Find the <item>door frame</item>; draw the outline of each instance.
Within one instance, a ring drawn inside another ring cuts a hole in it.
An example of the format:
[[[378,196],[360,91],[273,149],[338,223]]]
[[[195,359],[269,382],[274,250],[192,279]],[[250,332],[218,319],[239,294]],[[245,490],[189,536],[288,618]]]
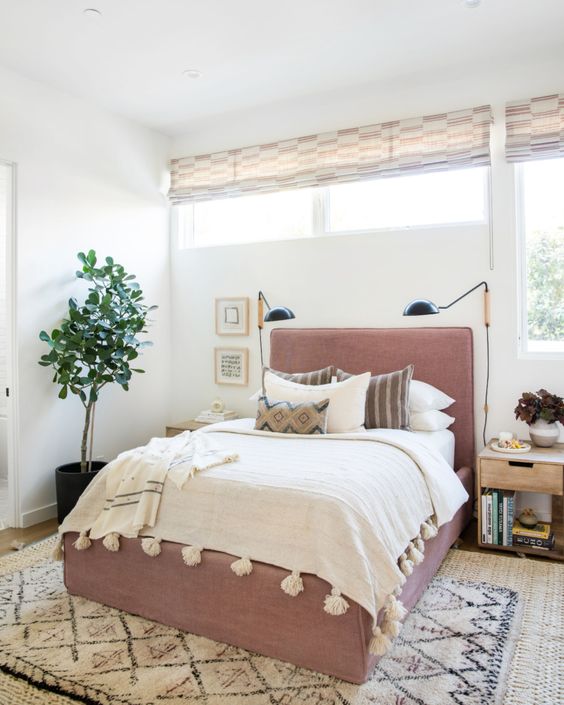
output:
[[[8,339],[7,354],[7,387],[9,391],[7,402],[7,452],[8,474],[8,498],[9,514],[7,518],[11,527],[21,527],[19,475],[19,419],[18,388],[17,301],[17,163],[0,158],[0,164],[9,168],[11,175],[9,181],[8,204],[8,217],[6,237],[6,323]],[[0,390],[3,395],[6,390]]]

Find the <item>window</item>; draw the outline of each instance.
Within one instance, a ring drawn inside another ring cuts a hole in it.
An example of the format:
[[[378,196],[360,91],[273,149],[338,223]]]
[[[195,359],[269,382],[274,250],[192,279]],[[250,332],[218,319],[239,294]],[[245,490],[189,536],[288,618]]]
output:
[[[485,222],[486,216],[485,168],[473,168],[384,179],[332,186],[328,188],[329,212],[329,232],[344,232],[480,222]]]
[[[281,240],[392,229],[484,223],[487,219],[488,198],[487,191],[487,168],[481,167],[363,181],[320,188],[289,190],[270,194],[243,196],[175,206],[180,247],[201,247]]]
[[[522,163],[518,168],[518,190],[521,274],[521,352],[535,356],[556,357],[564,356],[564,197],[564,158]]]

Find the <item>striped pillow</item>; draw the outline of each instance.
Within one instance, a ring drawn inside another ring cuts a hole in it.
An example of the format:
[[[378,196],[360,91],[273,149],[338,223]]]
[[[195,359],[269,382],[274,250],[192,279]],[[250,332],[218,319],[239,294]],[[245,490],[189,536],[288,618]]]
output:
[[[299,373],[287,373],[279,371],[266,367],[263,368],[263,381],[264,379],[264,374],[268,371],[277,376],[282,378],[299,384],[310,385],[321,385],[331,383],[333,375],[335,374],[335,369],[332,365],[321,369],[309,372]]]
[[[269,401],[266,396],[261,396],[258,401],[257,416],[255,426],[255,430],[294,434],[325,434],[327,430],[327,412],[329,405],[329,399],[316,402]]]
[[[400,429],[409,430],[409,388],[414,369],[413,363],[402,370],[386,374],[371,376],[368,388],[365,415],[365,429],[381,428]],[[338,382],[354,376],[337,368],[336,373]]]

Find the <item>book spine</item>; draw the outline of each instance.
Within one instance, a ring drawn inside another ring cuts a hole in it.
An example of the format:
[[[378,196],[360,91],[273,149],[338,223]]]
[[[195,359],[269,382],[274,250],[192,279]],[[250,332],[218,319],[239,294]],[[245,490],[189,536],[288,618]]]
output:
[[[490,491],[487,496],[487,543],[491,544],[493,539],[492,522],[492,496]]]
[[[481,496],[481,538],[483,544],[487,543],[487,497],[484,491]]]
[[[502,546],[508,546],[508,532],[511,532],[511,528],[508,527],[508,496],[506,492],[504,492],[502,502]]]
[[[492,543],[497,546],[498,543],[498,490],[494,489],[492,492]]]
[[[503,490],[497,490],[498,498],[498,513],[497,517],[498,527],[498,545],[503,545],[503,529],[504,525],[503,516]]]
[[[541,549],[548,550],[552,549],[554,545],[554,537],[553,535],[548,539],[537,539],[529,537],[523,536],[515,536],[514,541],[515,545],[519,545],[528,546]]]
[[[508,496],[507,501],[507,545],[512,547],[513,543],[513,534],[512,532],[514,520],[514,513],[515,491]]]

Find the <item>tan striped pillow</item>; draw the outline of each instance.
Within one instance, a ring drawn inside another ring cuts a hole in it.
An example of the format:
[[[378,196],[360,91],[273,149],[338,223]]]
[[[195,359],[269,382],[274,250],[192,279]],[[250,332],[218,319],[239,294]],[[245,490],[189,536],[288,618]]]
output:
[[[294,434],[325,434],[327,430],[327,412],[329,405],[329,399],[316,402],[269,401],[266,396],[260,396],[258,402],[257,416],[255,426],[255,430]]]
[[[409,388],[415,365],[410,365],[401,370],[386,374],[371,376],[368,388],[365,415],[365,429],[379,428],[402,429],[409,430]],[[354,376],[337,368],[336,373],[338,382]]]
[[[321,385],[331,383],[333,375],[335,374],[335,369],[332,365],[328,367],[310,372],[298,373],[287,373],[275,370],[267,367],[263,367],[263,381],[264,379],[264,374],[268,371],[277,376],[282,378],[299,384],[310,385]]]

